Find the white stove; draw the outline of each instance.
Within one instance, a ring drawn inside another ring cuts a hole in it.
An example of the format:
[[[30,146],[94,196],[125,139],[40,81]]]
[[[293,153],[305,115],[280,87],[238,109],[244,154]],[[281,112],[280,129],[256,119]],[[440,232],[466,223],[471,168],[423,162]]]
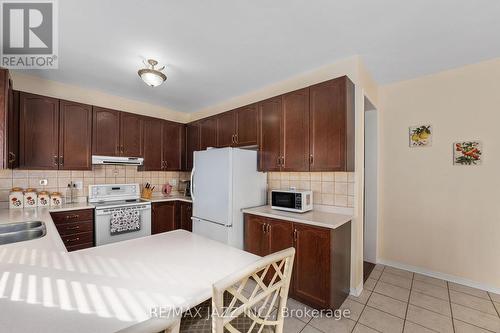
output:
[[[102,184],[102,185],[89,185],[89,202],[95,205],[95,237],[97,246],[120,241],[151,235],[151,202],[140,200],[140,191],[139,184]]]

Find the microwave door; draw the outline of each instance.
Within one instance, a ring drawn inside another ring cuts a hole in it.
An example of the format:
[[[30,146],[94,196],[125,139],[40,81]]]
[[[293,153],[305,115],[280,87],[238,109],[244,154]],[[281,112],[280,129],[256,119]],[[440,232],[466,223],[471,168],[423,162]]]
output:
[[[291,209],[295,209],[295,194],[293,193],[276,192],[272,192],[272,206]]]

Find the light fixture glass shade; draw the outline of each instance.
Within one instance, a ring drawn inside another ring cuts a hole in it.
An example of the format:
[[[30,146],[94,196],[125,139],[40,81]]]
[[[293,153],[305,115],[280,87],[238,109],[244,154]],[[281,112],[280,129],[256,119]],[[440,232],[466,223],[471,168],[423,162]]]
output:
[[[152,87],[155,87],[161,85],[166,79],[167,78],[165,74],[160,71],[165,67],[160,68],[160,70],[158,70],[154,68],[158,63],[157,61],[150,59],[149,58],[148,62],[151,66],[151,68],[146,68],[138,70],[138,74],[144,82],[148,85]]]

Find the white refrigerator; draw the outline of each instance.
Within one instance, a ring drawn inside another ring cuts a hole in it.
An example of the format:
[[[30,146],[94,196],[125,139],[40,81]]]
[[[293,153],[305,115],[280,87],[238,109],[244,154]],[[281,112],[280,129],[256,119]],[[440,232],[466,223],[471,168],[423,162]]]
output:
[[[264,205],[266,200],[266,188],[267,178],[266,173],[257,171],[257,151],[233,148],[220,148],[194,152],[194,164],[191,176],[191,195],[193,203],[193,232],[211,239],[215,240],[243,250],[244,226],[242,208]]]

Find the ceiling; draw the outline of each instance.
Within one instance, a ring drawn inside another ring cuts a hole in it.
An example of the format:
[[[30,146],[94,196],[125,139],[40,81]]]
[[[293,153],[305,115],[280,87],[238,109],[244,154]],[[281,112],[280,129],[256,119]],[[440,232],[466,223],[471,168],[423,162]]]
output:
[[[65,0],[59,2],[59,70],[28,71],[40,77],[100,90],[112,94],[164,106],[178,111],[193,112],[245,93],[353,55],[360,54],[377,82],[383,84],[415,77],[500,56],[498,34],[500,30],[500,0],[420,0],[411,2],[398,0],[271,0],[219,0],[215,1],[171,0]],[[166,65],[167,82],[158,88],[147,87],[137,75],[137,70],[143,66],[142,60],[151,57]]]

